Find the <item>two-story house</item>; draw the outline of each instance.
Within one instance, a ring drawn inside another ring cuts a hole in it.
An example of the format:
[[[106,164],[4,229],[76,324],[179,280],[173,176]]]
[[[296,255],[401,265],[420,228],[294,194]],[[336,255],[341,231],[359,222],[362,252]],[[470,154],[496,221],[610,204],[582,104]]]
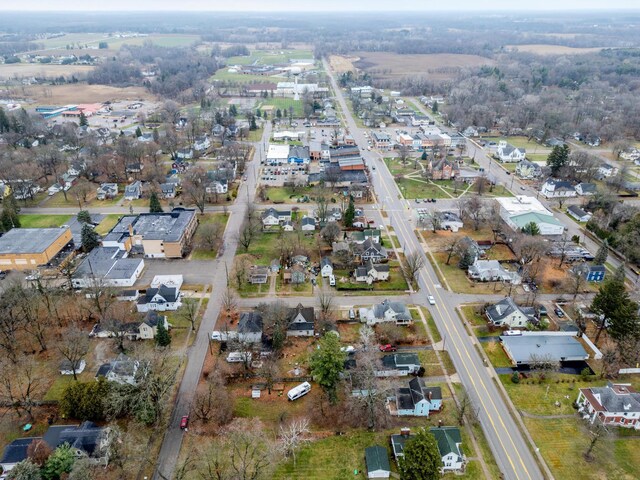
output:
[[[549,198],[567,198],[574,197],[578,194],[575,189],[570,182],[549,178],[545,182],[541,187],[540,192],[544,197]]]
[[[515,163],[525,159],[526,157],[526,150],[523,148],[517,148],[510,144],[505,141],[500,141],[497,148],[496,156],[501,162],[506,163]]]
[[[314,335],[315,319],[314,307],[303,307],[301,303],[295,307],[290,309],[288,315],[288,319],[287,336],[305,336],[310,337]]]
[[[388,403],[391,413],[400,416],[421,416],[428,417],[432,411],[439,411],[442,407],[442,395],[441,388],[436,386],[432,387],[427,387],[422,378],[416,377],[409,381],[408,387],[401,387],[396,389],[395,397],[390,398]]]
[[[526,327],[529,322],[538,322],[535,313],[535,308],[531,307],[521,307],[516,304],[511,297],[505,297],[504,299],[486,308],[485,313],[490,323],[496,327],[522,328]]]
[[[618,384],[610,383],[604,387],[597,387],[581,388],[577,399],[578,411],[589,423],[599,422],[606,426],[616,426],[640,430],[640,394],[633,389],[630,384]]]

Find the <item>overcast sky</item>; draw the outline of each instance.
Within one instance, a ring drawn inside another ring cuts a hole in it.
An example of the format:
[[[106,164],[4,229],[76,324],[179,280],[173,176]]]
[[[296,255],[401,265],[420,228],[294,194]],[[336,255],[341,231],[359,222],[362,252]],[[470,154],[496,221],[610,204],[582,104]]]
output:
[[[0,4],[0,10],[15,10],[45,11],[54,10],[90,11],[148,10],[155,11],[162,10],[181,11],[185,10],[232,11],[349,11],[361,10],[366,11],[376,10],[409,11],[458,10],[503,11],[526,10],[576,10],[595,9],[602,10],[625,9],[640,9],[640,2],[636,0],[509,0],[403,0],[399,2],[391,2],[387,0],[322,0],[318,1],[302,0],[242,0],[233,2],[217,0],[53,0],[3,0]]]

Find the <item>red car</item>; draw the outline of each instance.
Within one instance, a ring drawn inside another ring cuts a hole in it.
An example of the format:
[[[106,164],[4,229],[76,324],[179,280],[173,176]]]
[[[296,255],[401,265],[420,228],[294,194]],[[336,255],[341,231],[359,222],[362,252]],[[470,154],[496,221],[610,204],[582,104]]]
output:
[[[189,417],[190,416],[186,415],[181,418],[180,427],[181,429],[186,430],[187,426],[188,428]]]
[[[394,352],[398,349],[396,347],[390,344],[384,344],[386,345],[381,345],[379,346],[379,350],[383,352]]]

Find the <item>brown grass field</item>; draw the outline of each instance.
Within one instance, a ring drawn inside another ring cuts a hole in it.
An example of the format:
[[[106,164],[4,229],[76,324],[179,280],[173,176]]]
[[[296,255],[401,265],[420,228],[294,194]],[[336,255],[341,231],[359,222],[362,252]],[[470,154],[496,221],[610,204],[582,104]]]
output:
[[[360,69],[373,73],[380,78],[386,79],[410,76],[425,76],[434,80],[446,80],[454,78],[461,68],[478,67],[484,65],[493,65],[495,61],[480,56],[459,54],[411,54],[403,55],[387,52],[359,52],[360,59],[353,64]]]
[[[55,85],[20,87],[14,88],[13,95],[20,97],[27,97],[37,104],[99,103],[108,101],[129,100],[152,100],[156,98],[143,87],[127,87],[123,88],[100,85],[89,85],[82,83],[77,84]]]
[[[571,47],[559,45],[533,44],[527,44],[525,45],[507,45],[505,48],[516,51],[541,55],[574,55],[592,53],[601,51],[604,47],[582,48]]]
[[[80,65],[62,65],[40,64],[31,64],[21,63],[19,64],[4,64],[0,65],[0,78],[8,79],[13,78],[30,77],[37,76],[54,77],[62,75],[67,76],[73,74],[85,74],[93,70],[94,66]]]
[[[358,61],[360,57],[348,57],[337,55],[331,55],[329,58],[329,62],[331,67],[334,72],[338,74],[343,73],[349,71],[355,71],[357,70],[353,64],[353,62]]]

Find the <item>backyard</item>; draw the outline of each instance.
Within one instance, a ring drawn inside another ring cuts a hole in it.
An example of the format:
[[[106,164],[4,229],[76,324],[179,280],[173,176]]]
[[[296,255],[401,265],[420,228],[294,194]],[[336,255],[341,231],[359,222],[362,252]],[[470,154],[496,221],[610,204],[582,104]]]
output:
[[[220,241],[216,242],[215,245],[209,245],[211,239],[201,239],[199,235],[199,230],[201,233],[206,225],[215,224],[220,225],[220,237],[221,239],[224,232],[229,215],[222,213],[209,213],[207,214],[199,215],[198,218],[199,223],[194,238],[194,247],[190,258],[194,260],[209,260],[214,259],[217,257]]]

